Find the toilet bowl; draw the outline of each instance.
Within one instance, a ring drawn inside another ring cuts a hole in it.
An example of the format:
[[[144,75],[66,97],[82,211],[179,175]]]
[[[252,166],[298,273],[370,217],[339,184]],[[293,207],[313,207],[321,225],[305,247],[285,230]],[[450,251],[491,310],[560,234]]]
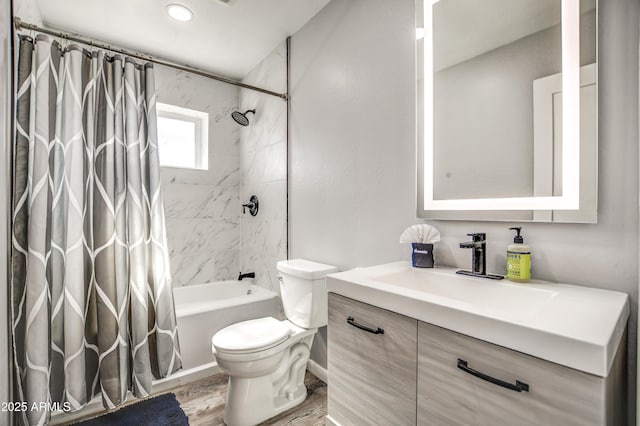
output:
[[[286,320],[280,320],[270,317],[256,319],[233,324],[219,331],[212,337],[212,349],[219,367],[230,376],[223,421],[230,426],[241,426],[257,424],[301,403],[307,396],[304,378],[311,347],[317,328],[327,324],[327,301],[325,275],[338,270],[332,266],[298,259],[279,262],[277,265]]]

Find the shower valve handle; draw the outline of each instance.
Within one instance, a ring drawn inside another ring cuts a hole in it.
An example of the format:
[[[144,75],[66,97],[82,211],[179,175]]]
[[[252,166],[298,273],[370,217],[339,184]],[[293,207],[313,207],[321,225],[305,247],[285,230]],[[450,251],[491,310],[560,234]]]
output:
[[[246,214],[246,210],[248,207],[250,215],[252,216],[256,216],[258,212],[259,208],[259,203],[258,199],[256,195],[252,195],[250,198],[249,202],[245,204],[242,204],[242,208],[243,214]]]

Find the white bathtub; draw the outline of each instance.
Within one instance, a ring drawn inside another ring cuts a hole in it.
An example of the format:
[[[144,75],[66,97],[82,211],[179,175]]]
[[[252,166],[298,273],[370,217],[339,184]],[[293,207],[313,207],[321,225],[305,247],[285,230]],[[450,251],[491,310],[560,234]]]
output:
[[[237,322],[268,316],[277,317],[279,303],[277,294],[269,290],[246,281],[223,281],[219,282],[197,285],[192,285],[174,288],[174,297],[178,329],[178,336],[185,373],[192,369],[198,369],[215,361],[211,351],[211,339],[216,332],[227,326]]]

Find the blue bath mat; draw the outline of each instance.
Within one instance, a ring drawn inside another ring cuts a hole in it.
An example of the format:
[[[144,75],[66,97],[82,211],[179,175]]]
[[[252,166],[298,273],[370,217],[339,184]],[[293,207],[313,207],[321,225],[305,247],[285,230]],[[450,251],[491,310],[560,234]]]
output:
[[[75,424],[79,426],[110,426],[114,425],[123,426],[189,426],[188,419],[176,398],[175,394],[168,393],[126,406],[116,411],[91,419]]]

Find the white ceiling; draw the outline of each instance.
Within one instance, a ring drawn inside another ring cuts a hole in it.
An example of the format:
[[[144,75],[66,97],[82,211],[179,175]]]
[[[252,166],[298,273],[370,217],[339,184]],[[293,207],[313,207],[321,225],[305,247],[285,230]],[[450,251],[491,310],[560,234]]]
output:
[[[48,27],[60,28],[129,49],[138,51],[207,70],[238,79],[242,78],[288,36],[293,34],[327,4],[330,0],[232,0],[226,5],[216,0],[16,0],[18,18],[20,10],[28,9],[28,4],[20,7],[20,3],[36,2],[44,25]],[[164,7],[171,3],[182,3],[194,11],[195,17],[191,22],[178,22],[168,16]]]

